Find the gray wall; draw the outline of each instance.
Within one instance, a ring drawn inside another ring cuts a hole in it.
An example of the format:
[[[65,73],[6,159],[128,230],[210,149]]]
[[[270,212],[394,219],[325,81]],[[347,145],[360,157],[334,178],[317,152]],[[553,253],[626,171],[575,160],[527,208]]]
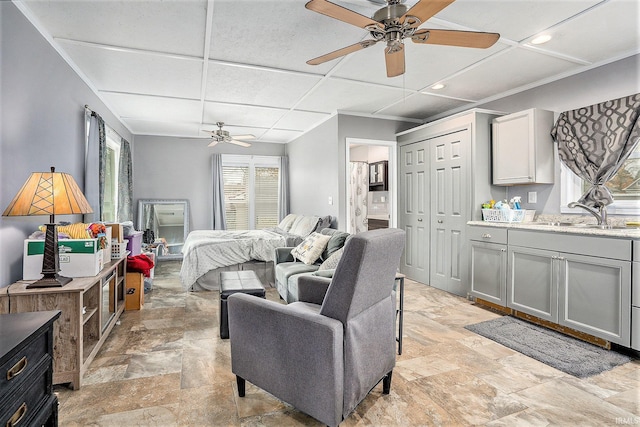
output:
[[[208,146],[210,140],[154,136],[145,136],[137,135],[133,153],[135,218],[137,221],[137,200],[142,199],[188,199],[190,206],[190,230],[211,229],[212,197],[212,181],[211,158],[213,153],[282,156],[285,151],[285,145],[255,142],[248,149],[229,144],[219,144],[213,148]]]
[[[478,107],[510,113],[525,110],[531,108],[538,108],[556,112],[556,117],[562,112],[626,96],[640,92],[640,55],[636,55],[586,72],[562,79],[549,84],[481,105]],[[556,153],[556,174],[555,185],[521,185],[508,188],[508,197],[522,196],[524,208],[535,209],[540,213],[556,214],[560,212],[561,197],[560,172],[560,162]],[[537,191],[537,204],[526,204],[528,191]]]
[[[0,118],[0,209],[4,210],[32,172],[47,171],[54,165],[58,171],[70,173],[82,188],[84,184],[84,104],[88,105],[100,114],[111,127],[132,143],[132,136],[89,88],[11,2],[1,1],[0,6]],[[49,221],[47,216],[31,217],[0,217],[0,288],[22,278],[23,240],[41,224]],[[81,221],[80,216],[59,216],[56,221]]]
[[[337,218],[337,222],[333,225],[342,230],[346,230],[346,218],[347,206],[345,202],[347,183],[346,176],[346,138],[354,138],[395,141],[395,134],[414,126],[414,123],[357,116],[345,114],[338,114],[306,134],[287,145],[291,171],[290,178],[291,209],[292,213],[320,215],[331,215]],[[333,204],[329,206],[328,197],[332,198]]]

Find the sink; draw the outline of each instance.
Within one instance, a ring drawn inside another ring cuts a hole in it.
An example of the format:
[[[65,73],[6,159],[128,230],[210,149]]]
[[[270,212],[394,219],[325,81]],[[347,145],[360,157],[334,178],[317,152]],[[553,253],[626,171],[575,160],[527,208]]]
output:
[[[587,225],[585,226],[586,228],[597,229],[609,230],[620,229],[626,229],[629,227],[623,226],[601,225]]]
[[[564,227],[573,226],[577,225],[577,224],[566,222],[542,222],[537,224],[541,225],[550,226]]]

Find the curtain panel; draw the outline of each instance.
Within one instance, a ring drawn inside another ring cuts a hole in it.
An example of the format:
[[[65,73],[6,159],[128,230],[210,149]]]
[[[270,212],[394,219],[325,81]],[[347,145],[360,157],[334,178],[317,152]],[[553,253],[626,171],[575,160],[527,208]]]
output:
[[[121,139],[118,179],[118,207],[117,220],[118,222],[133,221],[133,184],[131,151],[129,142],[123,138]]]
[[[105,172],[106,162],[106,137],[104,120],[95,112],[91,111],[90,113],[88,137],[85,146],[85,171],[84,194],[94,212],[90,214],[85,214],[83,221],[86,223],[100,221],[102,220],[104,203]],[[88,114],[87,109],[84,114]]]
[[[220,154],[212,154],[212,179],[213,195],[212,218],[212,226],[214,230],[226,230],[225,198],[224,197],[224,182],[223,178],[222,155]]]
[[[350,162],[350,198],[349,202],[350,216],[350,233],[354,234],[368,230],[367,216],[368,196],[369,176],[368,163],[364,162]]]
[[[279,191],[278,195],[279,199],[278,207],[279,211],[279,221],[282,221],[290,212],[289,189],[289,165],[287,156],[281,156],[280,159],[279,182]]]
[[[629,96],[561,113],[551,132],[552,137],[558,144],[559,157],[564,164],[578,176],[592,185],[580,199],[579,202],[592,207],[612,204],[613,197],[605,185],[618,171],[640,140],[640,93]]]

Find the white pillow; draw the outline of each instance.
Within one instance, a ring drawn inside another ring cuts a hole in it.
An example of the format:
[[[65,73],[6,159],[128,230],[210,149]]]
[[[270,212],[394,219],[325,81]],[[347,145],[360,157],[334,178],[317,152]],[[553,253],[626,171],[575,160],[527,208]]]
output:
[[[335,269],[337,266],[344,251],[344,245],[343,247],[334,252],[320,265],[319,270],[328,270]]]
[[[289,233],[297,235],[303,237],[307,236],[314,231],[318,223],[319,217],[315,216],[305,216],[301,215],[296,218],[289,231]]]
[[[297,214],[289,214],[278,224],[278,228],[286,232],[289,232],[294,222],[298,216]]]
[[[331,236],[323,235],[314,231],[308,236],[296,247],[291,252],[292,256],[308,265],[313,264],[320,256],[326,247]]]

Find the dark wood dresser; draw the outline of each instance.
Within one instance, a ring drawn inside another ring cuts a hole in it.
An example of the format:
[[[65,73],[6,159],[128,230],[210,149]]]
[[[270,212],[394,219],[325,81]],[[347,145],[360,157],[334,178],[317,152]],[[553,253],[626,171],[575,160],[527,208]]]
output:
[[[58,426],[58,403],[52,387],[53,363],[53,323],[60,315],[61,311],[46,311],[42,312],[7,314],[0,315],[0,425],[9,427],[18,426]]]

